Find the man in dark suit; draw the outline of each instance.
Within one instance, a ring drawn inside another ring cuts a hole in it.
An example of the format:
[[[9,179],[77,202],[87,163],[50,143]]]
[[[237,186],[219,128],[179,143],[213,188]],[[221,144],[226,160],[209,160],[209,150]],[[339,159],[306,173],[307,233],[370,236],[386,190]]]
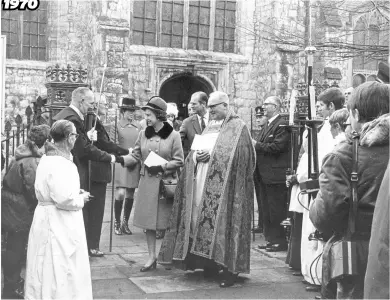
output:
[[[263,233],[264,226],[263,225],[263,215],[264,213],[268,213],[267,211],[263,211],[262,206],[261,199],[260,199],[262,195],[261,191],[261,187],[259,183],[260,182],[259,178],[260,178],[259,170],[260,169],[256,168],[254,174],[254,181],[256,197],[258,208],[258,225],[256,228],[252,228],[255,233]],[[264,109],[260,106],[259,106],[255,108],[256,116],[256,126],[258,130],[257,134],[252,137],[256,140],[258,140],[261,135],[263,131],[264,126],[266,125],[268,120],[266,116],[264,114]]]
[[[259,247],[269,252],[283,251],[287,249],[287,244],[283,227],[279,224],[286,218],[287,210],[287,189],[285,183],[286,169],[288,168],[289,152],[289,142],[290,136],[286,129],[287,122],[279,115],[281,106],[281,102],[279,98],[275,96],[271,96],[264,101],[263,106],[268,122],[264,127],[263,131],[258,140],[253,140],[257,155],[257,165],[259,177],[257,183],[260,188],[260,199],[263,212],[264,234],[267,244]]]
[[[180,133],[183,145],[184,156],[186,157],[190,151],[191,146],[195,136],[195,133],[201,135],[209,120],[209,114],[207,110],[207,105],[208,97],[206,93],[202,92],[195,92],[191,97],[189,105],[194,110],[195,114],[185,119],[182,124],[180,128]]]
[[[75,125],[77,133],[79,135],[71,152],[73,156],[73,159],[78,169],[80,180],[80,188],[89,191],[89,182],[90,178],[89,171],[88,162],[93,161],[109,163],[113,163],[116,161],[120,162],[120,156],[117,160],[115,156],[97,148],[92,142],[97,140],[97,131],[92,129],[88,132],[86,131],[84,123],[84,117],[87,113],[88,109],[95,107],[95,101],[93,92],[87,88],[83,87],[75,89],[72,93],[72,100],[70,105],[62,110],[53,118],[55,121],[63,119],[69,120]],[[86,224],[89,221],[85,221]]]
[[[112,179],[112,173],[111,164],[107,162],[91,161],[90,186],[90,192],[94,199],[86,203],[83,208],[84,222],[86,233],[88,247],[90,256],[100,257],[105,254],[99,250],[100,237],[104,214],[106,191],[107,185]],[[99,117],[96,122],[97,140],[94,144],[97,148],[108,153],[120,156],[129,154],[129,150],[120,147],[110,140],[109,134],[107,132]],[[98,115],[102,116],[106,114],[106,108],[107,104],[106,99],[103,97],[99,100]],[[94,114],[92,124],[94,124],[96,117]]]

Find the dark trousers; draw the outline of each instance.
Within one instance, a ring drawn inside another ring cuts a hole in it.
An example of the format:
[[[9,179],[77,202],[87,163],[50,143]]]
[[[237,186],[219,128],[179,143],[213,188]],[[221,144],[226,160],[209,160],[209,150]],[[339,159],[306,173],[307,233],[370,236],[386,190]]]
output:
[[[256,196],[258,208],[258,227],[262,229],[264,228],[264,223],[263,216],[265,213],[268,214],[268,210],[266,211],[264,211],[263,204],[261,200],[262,194],[262,190],[261,192],[262,185],[260,185],[259,180],[260,180],[260,176],[258,172],[258,168],[256,168],[254,174],[254,183]]]
[[[15,290],[18,286],[16,285],[20,282],[21,278],[20,276],[24,261],[25,261],[25,248],[28,241],[28,237],[29,231],[24,231],[22,232],[8,232],[6,247],[5,253],[3,254],[2,261],[3,270],[4,278],[4,289]]]
[[[292,223],[289,244],[287,254],[286,263],[291,267],[294,269],[299,270],[301,269],[301,242],[302,226],[303,214],[301,213],[293,212],[293,216],[291,221]]]
[[[86,233],[88,249],[95,249],[99,248],[100,239],[103,219],[104,215],[105,202],[106,192],[107,183],[97,182],[91,182],[91,189],[90,194],[95,197],[85,204],[83,210],[84,222]]]
[[[284,183],[280,184],[265,184],[260,177],[259,183],[261,192],[261,200],[263,212],[264,234],[266,241],[271,243],[278,244],[285,244],[286,240],[285,233],[283,227],[279,224],[287,217],[287,188]]]

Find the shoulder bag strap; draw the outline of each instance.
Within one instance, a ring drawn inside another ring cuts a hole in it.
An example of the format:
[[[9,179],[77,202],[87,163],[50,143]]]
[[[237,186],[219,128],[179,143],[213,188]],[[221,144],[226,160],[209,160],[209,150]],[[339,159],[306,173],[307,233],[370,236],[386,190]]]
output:
[[[359,135],[355,132],[353,135],[353,144],[352,159],[351,182],[351,197],[349,205],[349,211],[348,226],[347,237],[350,239],[355,232],[356,228],[355,223],[357,214],[358,204],[357,188],[358,178],[358,153]]]

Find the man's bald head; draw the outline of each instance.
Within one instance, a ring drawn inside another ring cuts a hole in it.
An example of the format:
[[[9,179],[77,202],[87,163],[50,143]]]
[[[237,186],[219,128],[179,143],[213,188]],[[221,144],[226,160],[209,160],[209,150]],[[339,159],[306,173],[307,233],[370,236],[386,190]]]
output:
[[[71,104],[78,108],[83,115],[87,114],[88,110],[89,109],[94,107],[95,103],[94,95],[92,91],[88,88],[84,87],[79,87],[72,92],[72,97]]]
[[[225,104],[229,105],[229,99],[227,94],[223,92],[219,91],[216,91],[210,94],[209,102],[209,106],[211,106],[216,105],[222,103],[227,103]]]
[[[265,99],[263,104],[264,112],[268,119],[269,119],[276,115],[280,112],[281,106],[281,101],[279,97],[275,96],[271,96]]]
[[[227,94],[223,92],[217,91],[210,94],[209,103],[210,118],[214,120],[221,120],[225,119],[228,113],[229,109],[229,99]]]

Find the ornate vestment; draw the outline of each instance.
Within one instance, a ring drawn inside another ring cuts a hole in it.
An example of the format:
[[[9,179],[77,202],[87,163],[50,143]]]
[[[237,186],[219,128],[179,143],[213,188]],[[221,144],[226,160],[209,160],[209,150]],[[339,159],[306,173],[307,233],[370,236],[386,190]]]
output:
[[[211,154],[202,195],[198,209],[197,222],[192,236],[190,231],[194,193],[195,163],[192,158],[193,152],[188,155],[176,192],[167,232],[163,241],[159,255],[159,263],[171,263],[175,261],[184,261],[188,253],[211,260],[235,273],[249,273],[250,267],[250,246],[251,224],[254,196],[253,174],[255,166],[255,154],[250,133],[244,122],[231,111],[226,118],[223,123],[215,145]]]

